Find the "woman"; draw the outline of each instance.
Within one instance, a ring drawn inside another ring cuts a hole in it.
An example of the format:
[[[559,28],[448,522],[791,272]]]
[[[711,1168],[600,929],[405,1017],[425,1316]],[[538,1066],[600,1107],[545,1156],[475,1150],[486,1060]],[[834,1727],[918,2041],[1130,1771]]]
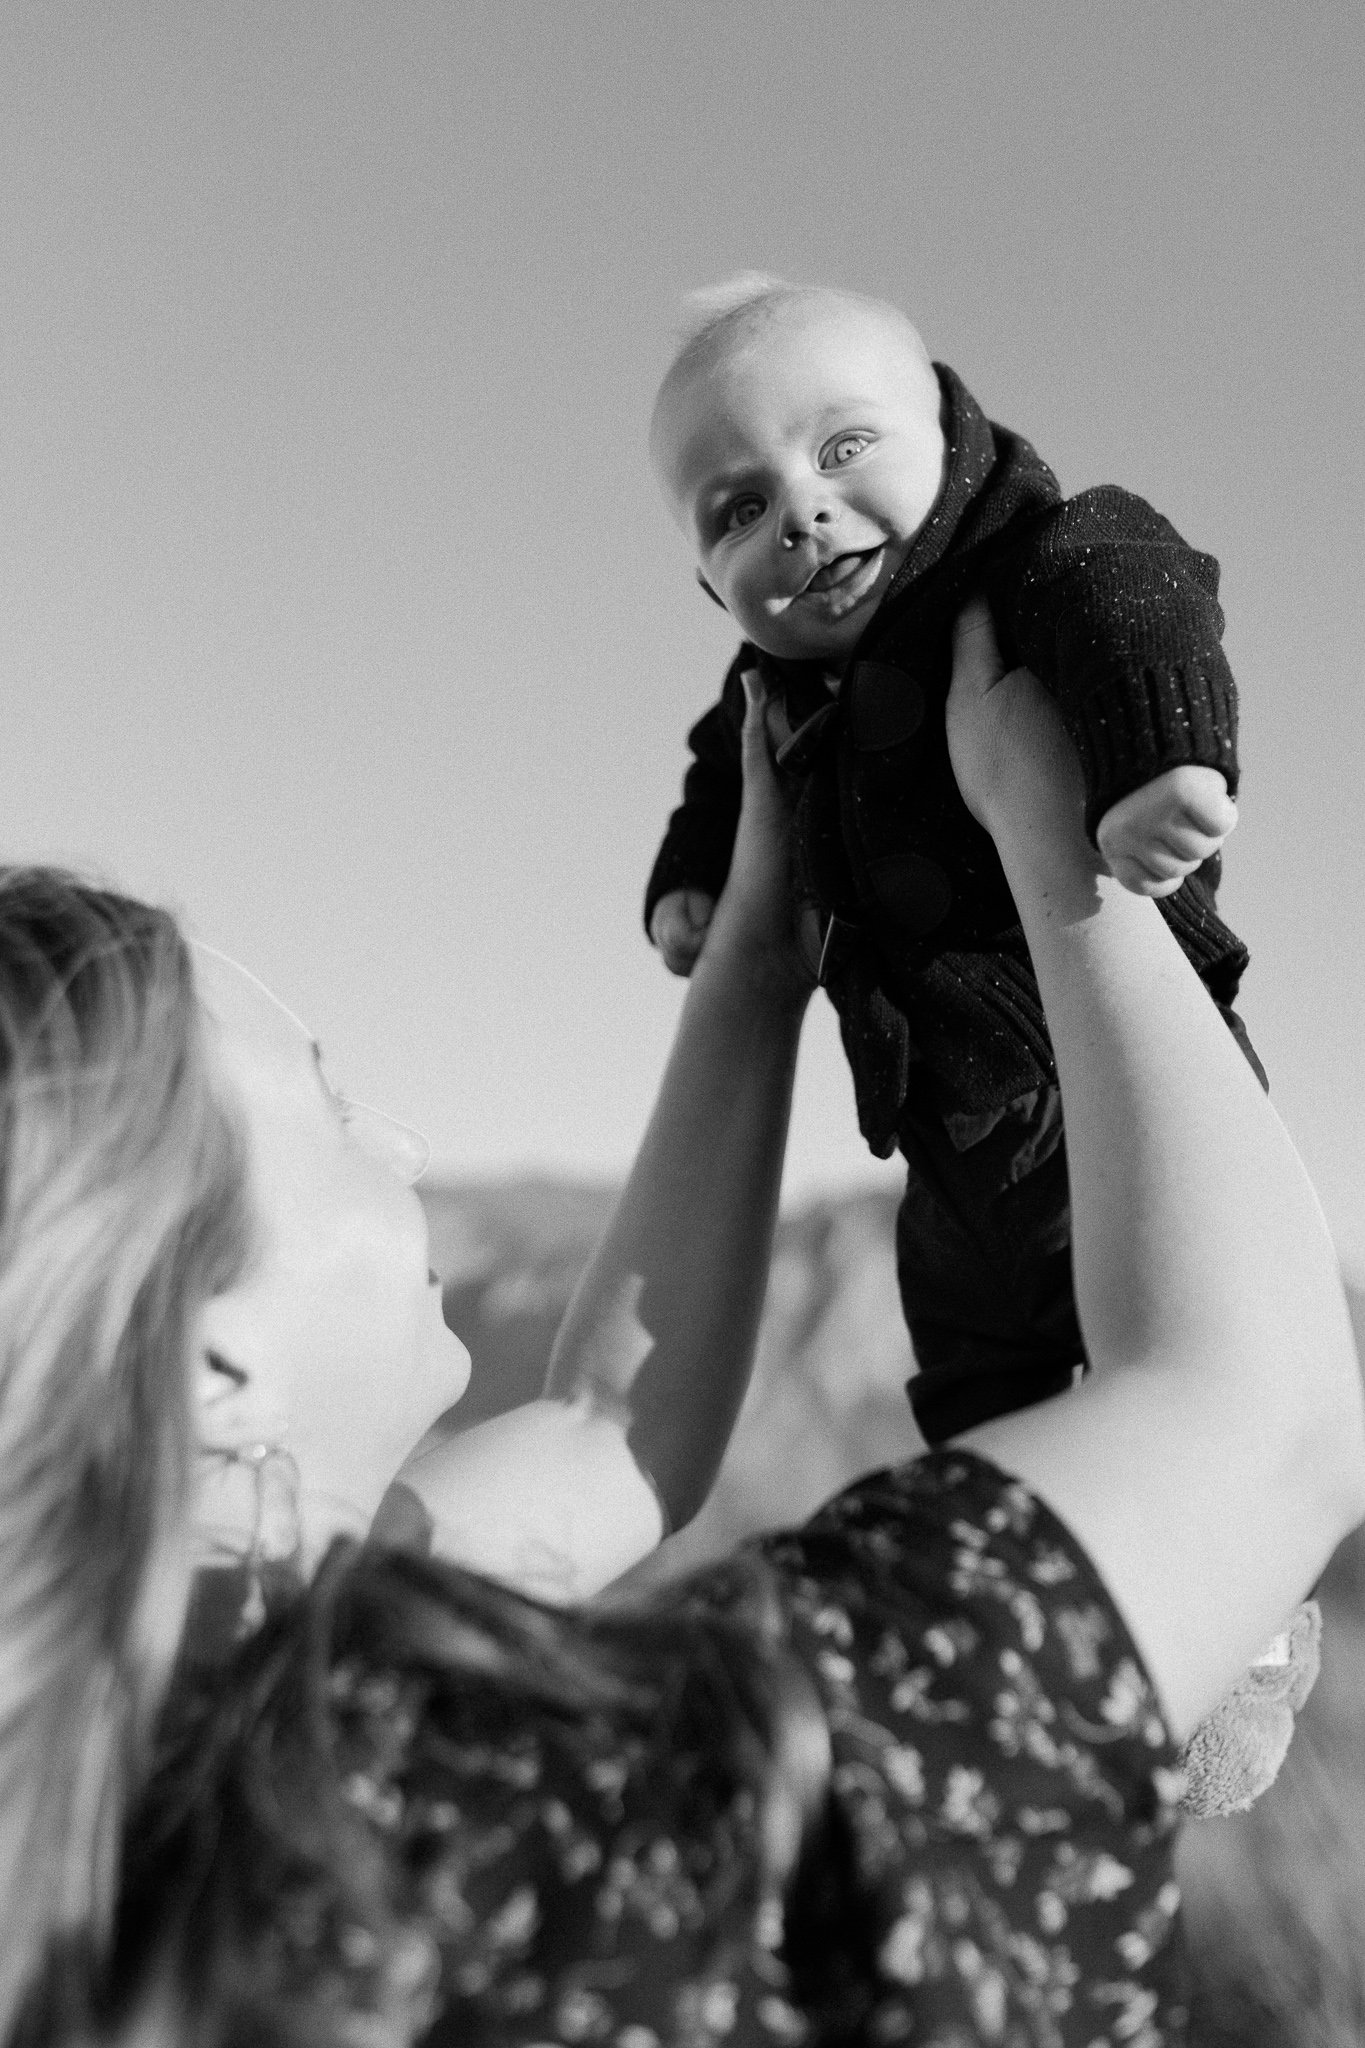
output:
[[[371,1472],[454,1397],[464,1370],[429,1285],[421,1214],[353,1109],[330,1099],[308,1034],[238,968],[185,950],[163,917],[41,877],[17,880],[0,901],[5,1017],[4,1383],[0,1396],[0,1857],[5,2022],[18,2038],[233,2042],[929,2040],[1158,2043],[1180,2029],[1170,1845],[1180,1739],[1271,1635],[1365,1505],[1365,1421],[1330,1243],[1289,1143],[1152,905],[1114,888],[1082,834],[1077,768],[1047,698],[1024,671],[1003,677],[984,613],[960,632],[949,732],[962,792],[999,847],[1039,973],[1067,1107],[1078,1294],[1094,1372],[1064,1401],[983,1427],[950,1451],[858,1485],[811,1522],[644,1606],[568,1607],[608,1583],[703,1498],[743,1391],[763,1289],[804,988],[788,943],[776,792],[751,704],[742,834],[639,1161],[559,1339],[546,1400],[411,1457],[367,1547],[335,1544],[308,1585],[271,1578],[267,1551],[294,1546],[281,1428],[304,1479],[305,1548],[326,1537],[329,1493],[365,1508]],[[190,1601],[196,1544],[238,1521],[248,1582],[207,1573]],[[438,1559],[398,1542],[419,1527]]]

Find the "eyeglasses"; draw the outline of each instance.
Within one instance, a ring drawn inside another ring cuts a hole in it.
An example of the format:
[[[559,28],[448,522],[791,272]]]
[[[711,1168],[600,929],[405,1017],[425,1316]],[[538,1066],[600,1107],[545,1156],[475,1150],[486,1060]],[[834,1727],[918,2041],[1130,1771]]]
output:
[[[422,1178],[430,1162],[432,1149],[430,1142],[422,1133],[375,1108],[338,1093],[335,1097],[348,1136],[368,1155],[399,1175],[406,1185],[415,1186]]]
[[[423,1134],[371,1106],[352,1099],[331,1087],[324,1077],[324,1084],[334,1099],[351,1136],[367,1152],[411,1186],[418,1184],[430,1161],[431,1145]],[[275,1009],[283,1013],[312,1044],[314,1055],[321,1068],[322,1051],[305,1024],[265,983],[225,952],[196,940],[195,950],[230,967],[233,972],[252,984]]]

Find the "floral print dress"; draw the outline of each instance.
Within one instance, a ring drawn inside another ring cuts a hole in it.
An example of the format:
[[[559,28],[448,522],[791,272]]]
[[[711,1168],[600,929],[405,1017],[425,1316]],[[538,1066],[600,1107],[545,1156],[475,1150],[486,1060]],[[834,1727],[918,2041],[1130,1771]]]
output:
[[[779,1909],[738,1900],[717,1940],[714,1827],[681,1828],[669,1759],[603,1720],[512,1727],[482,1741],[452,1728],[434,1736],[399,1675],[339,1667],[333,1685],[350,1798],[415,1872],[433,1971],[423,2037],[435,2048],[599,2044],[604,2048],[820,2048],[832,2042],[932,2048],[1170,2048],[1186,2038],[1172,1848],[1181,1783],[1174,1747],[1134,1643],[1094,1568],[1067,1529],[1023,1486],[973,1454],[951,1449],[858,1482],[798,1530],[757,1541],[776,1578],[790,1644],[815,1683],[829,1726],[842,1907],[827,1924],[785,1929]],[[723,1567],[691,1582],[690,1602],[722,1601]],[[484,1805],[497,1824],[458,1830],[455,1819]]]

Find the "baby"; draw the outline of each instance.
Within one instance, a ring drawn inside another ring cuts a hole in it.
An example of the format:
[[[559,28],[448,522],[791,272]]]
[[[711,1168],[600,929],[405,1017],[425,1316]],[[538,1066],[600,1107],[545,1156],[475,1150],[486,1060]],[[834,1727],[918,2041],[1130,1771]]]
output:
[[[1109,485],[1064,500],[1054,475],[1025,440],[988,421],[953,371],[931,362],[915,329],[898,309],[847,293],[749,276],[698,297],[704,315],[667,370],[654,410],[650,447],[663,492],[697,559],[699,580],[745,635],[717,703],[688,735],[693,757],[647,889],[645,925],[672,972],[689,974],[728,870],[739,808],[744,671],[762,674],[776,758],[791,795],[793,875],[810,964],[838,1010],[864,1137],[878,1157],[899,1149],[909,1168],[897,1235],[898,1275],[918,1368],[908,1392],[930,1443],[1069,1386],[1084,1357],[1071,1286],[1069,1210],[1056,1073],[1026,944],[993,844],[963,806],[949,763],[944,720],[954,619],[971,594],[986,595],[1007,661],[1028,663],[1053,693],[1084,765],[1087,827],[1117,878],[1155,898],[1261,1079],[1265,1079],[1232,1004],[1248,953],[1214,910],[1220,846],[1236,821],[1235,689],[1222,649],[1217,566],[1140,499]]]

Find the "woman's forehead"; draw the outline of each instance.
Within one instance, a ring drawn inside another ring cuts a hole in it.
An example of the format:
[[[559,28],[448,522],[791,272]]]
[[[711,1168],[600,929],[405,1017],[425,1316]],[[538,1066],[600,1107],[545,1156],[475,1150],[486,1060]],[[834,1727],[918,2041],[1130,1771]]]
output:
[[[291,1062],[304,1056],[311,1063],[316,1053],[312,1031],[256,976],[221,951],[196,941],[192,945],[197,989],[205,1010],[229,1037],[252,1047],[259,1053],[272,1053]]]

